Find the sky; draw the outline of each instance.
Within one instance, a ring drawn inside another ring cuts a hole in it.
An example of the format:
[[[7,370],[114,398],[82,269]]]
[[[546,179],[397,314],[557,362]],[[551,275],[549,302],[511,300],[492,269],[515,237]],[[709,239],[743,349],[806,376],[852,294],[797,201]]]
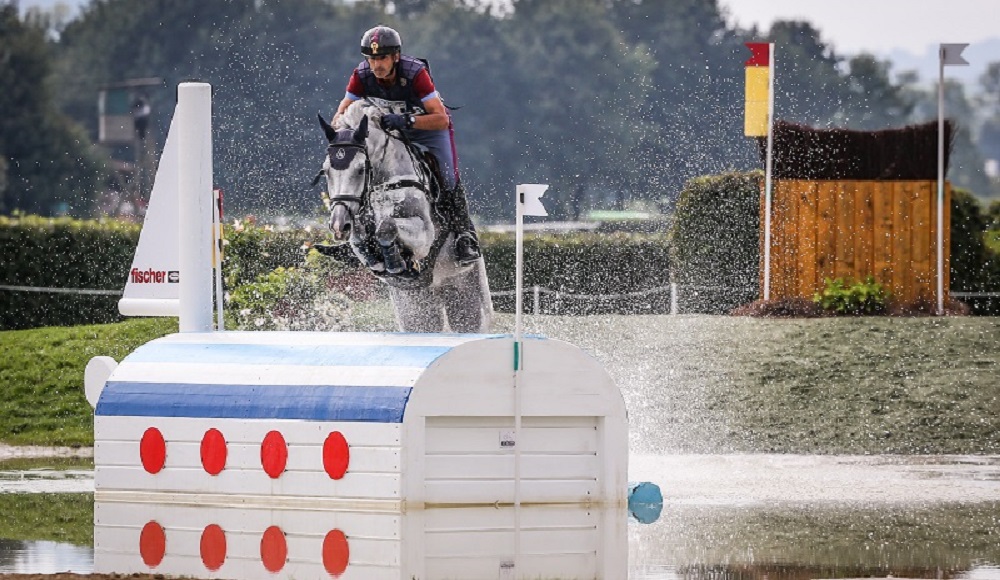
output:
[[[979,42],[994,37],[1000,37],[1000,28],[996,14],[1000,4],[992,0],[720,0],[720,5],[729,11],[730,19],[747,28],[756,23],[765,31],[775,19],[806,19],[821,31],[823,39],[832,43],[839,53],[851,54],[866,51],[879,55],[887,54],[896,49],[922,55],[927,46],[939,43]]]
[[[891,70],[897,72],[916,70],[924,84],[936,83],[938,76],[937,48],[940,43],[969,43],[962,56],[971,64],[965,67],[947,67],[946,72],[947,79],[963,82],[975,92],[977,80],[990,62],[1000,61],[1000,22],[995,15],[1000,5],[996,0],[719,0],[719,4],[728,14],[729,23],[748,29],[755,24],[765,32],[775,20],[807,20],[820,32],[821,40],[833,46],[838,55],[847,56],[868,52],[893,63]]]

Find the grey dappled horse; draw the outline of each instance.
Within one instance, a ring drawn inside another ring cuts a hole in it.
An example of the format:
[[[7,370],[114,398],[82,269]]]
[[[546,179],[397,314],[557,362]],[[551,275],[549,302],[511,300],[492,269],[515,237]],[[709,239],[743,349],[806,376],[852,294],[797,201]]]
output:
[[[330,211],[330,228],[336,244],[349,243],[355,254],[372,273],[388,285],[399,329],[405,332],[489,332],[493,310],[483,258],[467,266],[458,265],[454,255],[454,235],[445,225],[445,220],[431,202],[438,196],[437,180],[428,164],[398,136],[380,128],[381,115],[393,112],[403,112],[404,104],[373,99],[355,101],[341,116],[335,128],[319,117],[329,144],[320,177],[326,178]]]

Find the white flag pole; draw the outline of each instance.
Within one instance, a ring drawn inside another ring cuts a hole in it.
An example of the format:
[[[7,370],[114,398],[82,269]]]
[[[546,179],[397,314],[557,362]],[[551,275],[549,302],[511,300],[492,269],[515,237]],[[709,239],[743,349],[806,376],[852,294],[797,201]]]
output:
[[[765,173],[765,236],[764,249],[765,253],[764,260],[764,301],[770,300],[771,240],[772,187],[773,145],[774,105],[775,43],[768,43],[769,58],[768,71],[767,139]]]
[[[515,321],[514,344],[514,480],[514,560],[515,576],[521,568],[520,502],[521,436],[521,410],[522,400],[521,371],[523,363],[522,338],[523,280],[523,227],[524,205],[524,185],[518,185],[516,189],[515,203],[516,209],[515,246]]]
[[[944,164],[944,74],[945,48],[942,44],[939,50],[938,116],[937,187],[937,208],[936,273],[937,316],[943,315],[944,309],[943,284],[943,236]]]
[[[514,346],[514,469],[515,543],[515,569],[519,569],[518,562],[521,553],[520,528],[520,491],[521,423],[522,391],[521,378],[524,354],[522,339],[523,282],[523,219],[524,215],[539,216],[548,215],[540,199],[549,186],[542,184],[519,184],[516,188],[515,204],[516,208],[515,249],[515,322]]]
[[[941,44],[939,48],[938,118],[938,156],[937,179],[938,192],[937,207],[937,289],[937,315],[944,315],[944,216],[944,191],[945,169],[944,165],[945,147],[944,124],[944,67],[955,65],[961,66],[970,64],[960,54],[969,44]]]

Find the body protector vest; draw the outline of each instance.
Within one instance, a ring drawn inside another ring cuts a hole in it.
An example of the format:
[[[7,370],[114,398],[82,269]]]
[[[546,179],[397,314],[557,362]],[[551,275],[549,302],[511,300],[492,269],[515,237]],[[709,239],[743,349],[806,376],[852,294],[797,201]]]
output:
[[[361,63],[357,68],[358,76],[364,87],[367,96],[394,101],[405,101],[409,108],[421,108],[421,102],[413,90],[413,80],[421,70],[427,70],[429,75],[429,67],[426,60],[412,57],[402,54],[399,61],[396,65],[396,80],[392,85],[388,86],[381,85],[371,70],[367,60]]]

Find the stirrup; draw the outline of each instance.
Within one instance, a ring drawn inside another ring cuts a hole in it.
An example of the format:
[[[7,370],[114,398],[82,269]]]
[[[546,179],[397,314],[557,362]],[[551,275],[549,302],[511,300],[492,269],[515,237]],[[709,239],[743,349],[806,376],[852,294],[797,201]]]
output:
[[[456,260],[461,266],[469,265],[478,261],[481,257],[481,252],[476,237],[471,232],[462,232],[457,237],[455,243],[455,250]]]

